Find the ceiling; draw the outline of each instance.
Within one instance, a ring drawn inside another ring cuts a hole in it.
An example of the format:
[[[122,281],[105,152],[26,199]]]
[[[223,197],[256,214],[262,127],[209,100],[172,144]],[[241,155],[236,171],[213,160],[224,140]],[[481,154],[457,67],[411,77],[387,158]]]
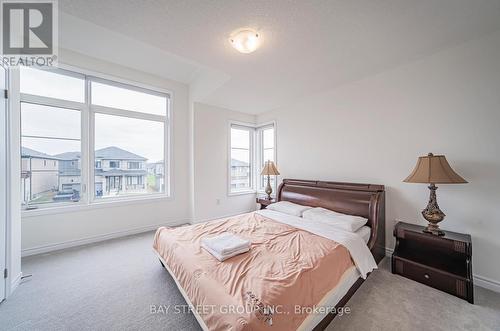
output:
[[[204,73],[214,76],[204,82],[205,93],[200,93],[197,101],[248,113],[260,113],[293,103],[294,99],[336,87],[389,69],[460,43],[500,29],[500,0],[330,0],[293,1],[277,0],[269,1],[141,0],[59,0],[59,10],[83,21],[91,22],[97,26],[145,45],[142,51],[157,52],[164,61],[155,64],[157,74],[192,85]],[[260,31],[263,41],[261,47],[252,54],[241,54],[232,49],[227,40],[229,32],[241,27],[251,27]],[[111,51],[115,47],[110,43],[99,45],[99,49],[108,47]]]

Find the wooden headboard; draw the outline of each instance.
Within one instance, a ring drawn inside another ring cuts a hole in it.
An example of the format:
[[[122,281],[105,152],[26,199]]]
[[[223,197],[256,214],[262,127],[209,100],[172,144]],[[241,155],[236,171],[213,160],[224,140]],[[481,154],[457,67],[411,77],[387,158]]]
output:
[[[361,216],[368,219],[367,225],[371,227],[371,234],[368,245],[377,263],[385,256],[385,189],[383,185],[334,182],[290,179],[284,179],[278,189],[277,196],[277,201],[288,201],[299,204],[314,207],[320,207],[346,214]]]

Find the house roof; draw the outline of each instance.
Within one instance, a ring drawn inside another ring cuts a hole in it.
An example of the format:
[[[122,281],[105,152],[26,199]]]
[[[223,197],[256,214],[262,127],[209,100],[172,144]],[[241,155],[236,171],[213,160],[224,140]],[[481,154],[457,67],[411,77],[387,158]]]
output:
[[[27,158],[31,157],[32,158],[49,159],[58,160],[58,157],[56,156],[52,156],[38,151],[25,147],[21,147],[21,157]]]
[[[65,153],[61,153],[54,156],[62,160],[75,160],[80,159],[81,155],[81,153],[79,152],[67,152]]]
[[[145,161],[148,159],[143,157],[120,148],[113,146],[107,147],[102,149],[96,150],[95,155],[95,159],[118,160],[134,160]],[[80,152],[69,152],[65,153],[59,154],[55,157],[65,160],[75,160],[80,158],[81,156]]]
[[[107,147],[102,149],[96,150],[95,155],[96,158],[105,159],[120,159],[141,160],[145,161],[148,159],[143,157],[114,146],[110,146],[112,147]]]

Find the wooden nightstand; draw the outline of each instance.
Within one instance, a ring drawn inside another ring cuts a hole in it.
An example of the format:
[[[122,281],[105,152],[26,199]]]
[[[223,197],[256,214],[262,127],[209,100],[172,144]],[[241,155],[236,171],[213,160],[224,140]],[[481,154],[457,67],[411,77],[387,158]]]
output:
[[[451,294],[473,303],[472,253],[472,244],[470,235],[446,231],[444,236],[437,236],[422,232],[425,227],[406,223],[399,222],[395,225],[394,233],[396,244],[392,259],[392,272]]]
[[[266,197],[257,197],[256,200],[256,202],[260,204],[261,206],[260,208],[261,210],[266,208],[269,205],[276,202],[276,199],[274,198],[270,199],[270,200]]]

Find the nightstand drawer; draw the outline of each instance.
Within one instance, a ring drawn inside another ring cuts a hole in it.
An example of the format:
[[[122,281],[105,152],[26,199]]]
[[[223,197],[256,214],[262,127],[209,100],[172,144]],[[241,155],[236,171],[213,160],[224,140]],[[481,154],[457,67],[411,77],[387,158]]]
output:
[[[393,256],[393,264],[395,273],[429,286],[446,292],[464,299],[467,299],[467,293],[469,286],[467,281],[458,275],[454,275],[427,267],[411,261],[395,256]]]

